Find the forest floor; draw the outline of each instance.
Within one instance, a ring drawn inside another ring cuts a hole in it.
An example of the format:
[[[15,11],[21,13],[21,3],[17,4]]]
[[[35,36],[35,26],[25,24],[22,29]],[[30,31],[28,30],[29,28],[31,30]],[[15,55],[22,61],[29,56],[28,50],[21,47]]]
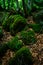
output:
[[[33,65],[43,65],[43,34],[36,34],[37,42],[34,44],[28,45],[28,47],[29,47],[33,57],[33,61],[34,61]],[[7,65],[7,63],[11,56],[12,58],[14,53],[15,52],[13,52],[9,49],[10,50],[6,50],[8,51],[6,52],[4,57],[0,59],[2,60],[2,65]],[[13,35],[12,37],[8,31],[7,33],[4,29],[3,32],[4,36],[3,37],[1,41],[0,39],[0,43],[7,42],[11,39],[13,38]]]

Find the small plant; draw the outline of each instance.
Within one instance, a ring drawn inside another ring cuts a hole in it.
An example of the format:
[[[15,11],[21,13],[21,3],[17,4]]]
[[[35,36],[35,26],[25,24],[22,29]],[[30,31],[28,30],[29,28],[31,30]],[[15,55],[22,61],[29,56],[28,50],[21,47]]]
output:
[[[22,30],[23,30],[26,25],[26,19],[21,16],[20,16],[16,18],[13,24],[10,25],[10,31],[12,35],[14,35]]]
[[[0,44],[0,57],[3,57],[8,48],[7,45],[8,44],[2,43],[4,44]]]
[[[21,32],[20,36],[22,40],[24,43],[25,44],[31,44],[36,42],[36,39],[34,31],[30,30],[28,32],[24,31]]]
[[[23,45],[23,42],[21,40],[20,41],[16,35],[12,40],[7,43],[8,46],[11,50],[16,51],[20,49]]]
[[[32,55],[28,47],[22,47],[21,49],[17,51],[14,57],[14,59],[13,57],[10,61],[9,59],[8,65],[30,65],[28,64],[32,65],[33,63],[32,59]]]
[[[4,37],[3,36],[3,32],[1,27],[0,29],[0,38]]]

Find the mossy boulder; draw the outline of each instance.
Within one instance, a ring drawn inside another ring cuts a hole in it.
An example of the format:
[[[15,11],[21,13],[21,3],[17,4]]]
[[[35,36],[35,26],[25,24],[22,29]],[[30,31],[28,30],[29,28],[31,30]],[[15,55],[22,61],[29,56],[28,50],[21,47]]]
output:
[[[22,31],[20,35],[21,38],[24,43],[24,44],[29,45],[27,44],[32,44],[36,42],[36,39],[34,31],[30,30],[28,31]]]
[[[32,55],[29,48],[27,47],[22,47],[21,49],[17,51],[14,57],[15,58],[10,59],[8,63],[8,65],[32,65],[33,64]]]
[[[13,24],[10,25],[10,31],[12,35],[14,35],[24,29],[27,23],[26,24],[26,19],[24,17],[20,16],[21,17],[17,17],[13,23]]]
[[[19,18],[23,16],[18,15],[10,15],[12,16],[8,16],[10,17],[8,18],[5,20],[4,20],[2,25],[3,27],[6,31],[10,31],[10,27],[19,16]]]
[[[23,45],[23,42],[21,40],[20,41],[16,35],[12,40],[7,43],[7,44],[9,48],[10,49],[14,51],[16,51],[20,49]]]
[[[28,27],[33,29],[35,33],[40,33],[41,31],[41,25],[39,24],[28,24]]]
[[[1,27],[0,28],[0,38],[4,37],[3,36],[3,31]]]
[[[5,20],[4,20],[2,25],[5,30],[8,31],[9,31],[10,23],[11,25],[14,21],[15,16],[14,15],[10,15],[12,16],[8,16],[10,17],[8,18]]]
[[[8,48],[7,44],[5,43],[1,44],[0,45],[0,57],[3,57]]]

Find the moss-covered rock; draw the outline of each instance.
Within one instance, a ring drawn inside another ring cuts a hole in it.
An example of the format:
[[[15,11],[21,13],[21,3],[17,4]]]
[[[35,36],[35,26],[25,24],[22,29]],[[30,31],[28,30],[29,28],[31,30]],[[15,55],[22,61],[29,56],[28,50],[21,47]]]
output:
[[[5,30],[9,31],[10,24],[12,24],[13,23],[16,16],[12,15],[10,16],[8,17],[10,18],[5,19],[7,20],[4,20],[2,25]]]
[[[3,20],[3,24],[2,24],[4,29],[8,31],[10,31],[10,27],[19,16],[19,18],[23,16],[18,15],[12,15],[4,21]],[[14,25],[14,27],[15,27],[15,26]]]
[[[30,30],[28,32],[24,31],[21,32],[20,36],[22,40],[24,43],[24,44],[28,45],[26,44],[31,44],[36,42],[36,39],[34,31]]]
[[[23,45],[23,42],[21,40],[20,41],[16,35],[12,40],[7,43],[7,44],[9,48],[10,49],[14,51],[16,51],[20,49]]]
[[[3,31],[1,27],[0,28],[0,38],[4,37],[3,36]]]
[[[29,24],[28,27],[33,29],[35,33],[40,33],[41,29],[41,28],[40,24]]]
[[[10,31],[12,35],[14,35],[22,30],[23,30],[26,25],[26,19],[24,17],[20,16],[16,18],[13,24],[10,25]]]
[[[3,57],[8,48],[7,44],[5,43],[1,44],[0,45],[0,57]]]
[[[22,31],[27,31],[29,28],[28,23]]]
[[[8,65],[32,65],[33,64],[32,55],[28,47],[22,47],[21,49],[17,51],[14,57],[15,58],[10,59],[8,63]]]

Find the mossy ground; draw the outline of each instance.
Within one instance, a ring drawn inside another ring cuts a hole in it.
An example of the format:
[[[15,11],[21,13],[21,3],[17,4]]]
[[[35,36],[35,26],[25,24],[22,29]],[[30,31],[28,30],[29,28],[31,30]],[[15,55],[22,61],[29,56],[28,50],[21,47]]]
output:
[[[34,61],[33,65],[42,65],[43,59],[42,60],[43,54],[43,49],[42,51],[43,47],[43,34],[42,34],[38,32],[38,33],[34,31],[35,30],[31,28],[33,27],[28,28],[30,27],[28,26],[24,28],[24,32],[25,31],[33,30],[36,36],[37,41],[33,44],[33,43],[29,45],[26,44],[27,45],[24,45],[24,42],[23,45],[26,46],[30,49],[30,50],[32,54],[33,60]],[[2,65],[7,65],[8,62],[10,58],[14,58],[12,57],[17,53],[15,52],[10,49],[8,49],[8,51],[7,49],[5,54],[1,59],[0,57],[1,61],[0,59],[0,65],[2,62]],[[3,29],[3,33],[4,35],[2,39],[1,41],[0,39],[0,44],[4,44],[4,41],[6,43],[11,40],[14,36],[11,36],[10,32],[8,32]],[[18,32],[16,35],[18,36],[19,40],[21,40],[20,36],[21,32]],[[31,20],[32,23],[31,19],[29,22],[28,20],[29,24]],[[2,26],[1,25],[1,27],[2,27]],[[34,34],[33,33],[33,35],[34,35]],[[41,59],[41,60],[40,61],[40,59]]]

